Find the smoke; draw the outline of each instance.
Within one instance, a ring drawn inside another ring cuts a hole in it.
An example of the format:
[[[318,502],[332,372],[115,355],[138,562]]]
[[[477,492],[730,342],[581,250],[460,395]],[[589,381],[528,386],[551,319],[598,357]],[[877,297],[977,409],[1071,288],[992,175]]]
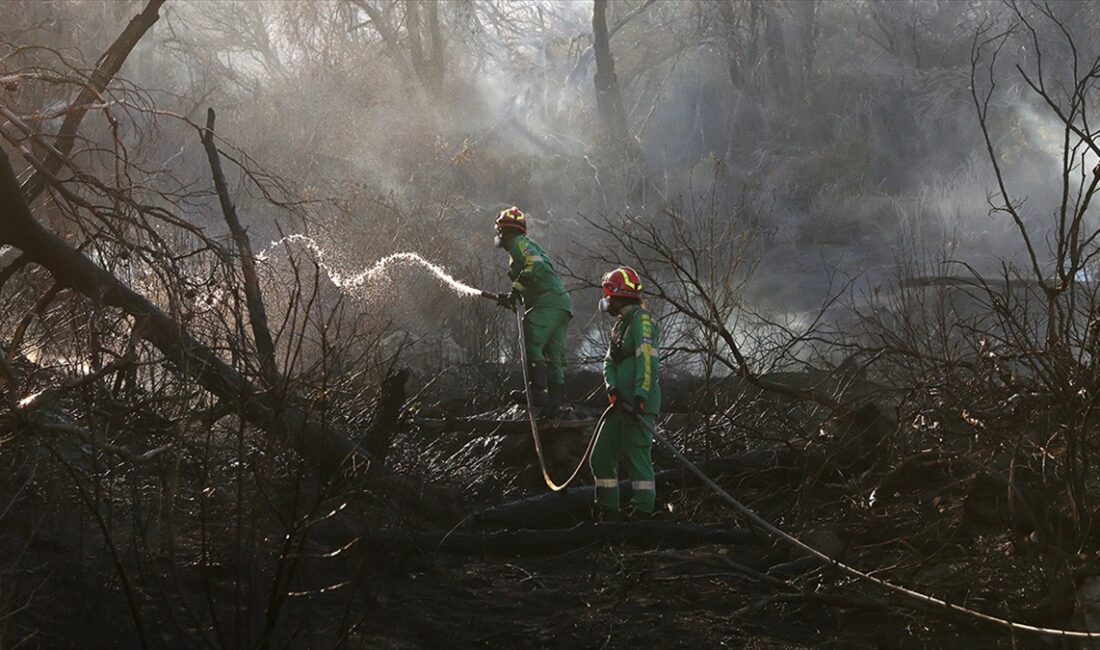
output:
[[[977,29],[1013,19],[1010,7],[998,1],[847,3],[776,0],[751,3],[610,2],[611,47],[630,128],[644,159],[632,167],[608,148],[596,108],[590,2],[439,1],[444,63],[441,91],[427,89],[414,66],[403,1],[370,0],[393,31],[389,40],[356,4],[345,0],[204,2],[169,2],[146,50],[122,74],[158,101],[157,128],[143,132],[143,170],[172,170],[182,188],[209,187],[209,174],[191,128],[173,132],[165,115],[196,116],[207,105],[218,109],[220,135],[313,202],[289,218],[243,179],[237,207],[258,240],[296,231],[318,236],[293,235],[268,246],[303,245],[311,251],[335,286],[362,296],[382,298],[413,272],[463,298],[478,292],[454,274],[486,287],[503,280],[502,268],[487,236],[496,210],[515,203],[531,215],[532,234],[561,265],[592,281],[606,269],[580,255],[582,247],[630,263],[629,255],[577,216],[613,215],[629,209],[659,223],[688,195],[714,195],[725,205],[747,206],[749,227],[770,233],[747,297],[753,309],[797,316],[821,303],[832,278],[863,276],[875,286],[896,276],[898,248],[943,246],[945,258],[965,261],[981,273],[1021,257],[1021,240],[1010,219],[990,214],[988,198],[996,191],[970,92],[971,49]],[[1061,131],[1045,106],[1030,97],[1013,66],[1033,62],[1028,43],[1014,43],[1004,50],[990,126],[1015,198],[1027,198],[1026,216],[1038,242],[1048,239],[1052,201],[1057,199]],[[60,24],[89,24],[87,32],[113,34],[119,25],[96,21],[93,3],[53,3]],[[1073,62],[1053,45],[1060,35],[1046,23],[1040,35],[1050,72],[1070,70]],[[644,207],[630,196],[639,167],[647,179]],[[95,60],[103,44],[80,42],[85,60]],[[215,200],[205,195],[197,213],[218,214]],[[1085,3],[1064,3],[1057,12],[1092,11]],[[431,52],[430,29],[421,32],[421,53]],[[26,32],[44,43],[61,36]],[[202,226],[224,227],[213,217]]]

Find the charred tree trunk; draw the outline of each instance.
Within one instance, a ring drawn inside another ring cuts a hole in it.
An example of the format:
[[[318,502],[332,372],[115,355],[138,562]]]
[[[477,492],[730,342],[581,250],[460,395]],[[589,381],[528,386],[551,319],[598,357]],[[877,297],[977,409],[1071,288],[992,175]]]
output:
[[[729,80],[734,89],[741,89],[745,83],[743,62],[744,54],[741,50],[739,41],[737,37],[739,21],[731,2],[723,1],[718,4],[719,13],[726,43],[726,56],[727,72]]]
[[[784,9],[782,5],[773,2],[764,10],[764,30],[767,46],[767,56],[770,86],[776,94],[777,106],[781,105],[790,94],[790,75],[788,65],[784,32],[778,12]]]
[[[594,80],[598,110],[605,131],[610,140],[618,146],[626,146],[631,142],[625,111],[622,100],[610,46],[606,14],[608,0],[595,0],[593,7],[593,44],[596,67],[596,71]]]
[[[402,411],[406,398],[405,386],[410,374],[408,369],[403,369],[388,372],[382,383],[380,392],[375,404],[374,412],[370,427],[365,436],[363,445],[371,456],[383,463],[399,427]]]
[[[405,72],[405,66],[400,54],[400,43],[397,33],[388,23],[380,10],[365,0],[350,0],[353,4],[363,10],[367,15],[372,26],[382,39],[386,46],[389,55],[401,72]]]
[[[202,140],[208,159],[217,193],[224,217],[240,255],[247,309],[259,361],[261,378],[268,388],[274,388],[281,383],[273,338],[270,332],[265,305],[262,297],[253,254],[247,233],[241,224],[229,192],[214,139],[215,111],[208,108],[206,128],[202,131]]]
[[[388,56],[403,77],[409,77],[415,73],[404,55],[399,34],[399,25],[390,23],[388,19],[388,12],[384,12],[366,0],[350,0],[350,2],[364,11],[370,20],[370,24],[382,39]],[[416,96],[418,91],[415,84],[402,84],[407,97],[412,98]]]
[[[548,492],[494,506],[476,514],[476,521],[485,526],[515,528],[543,528],[574,524],[589,517],[593,503],[593,486],[584,485],[557,492]],[[786,484],[793,485],[802,477],[805,458],[800,452],[785,449],[774,451],[757,451],[726,459],[717,459],[706,464],[706,470],[711,477],[742,475],[739,485],[763,484],[767,485]],[[655,477],[661,491],[669,491],[697,484],[697,478],[680,468],[658,471]],[[630,480],[622,480],[619,486],[621,498],[624,502],[629,501],[632,491]]]
[[[610,37],[607,22],[607,0],[593,0],[593,46],[596,69],[594,80],[598,110],[610,150],[614,153],[613,164],[624,167],[631,186],[628,195],[632,202],[644,203],[646,186],[645,161],[641,150],[630,131],[610,48]]]
[[[400,31],[400,18],[395,18],[392,24],[387,18],[387,13],[365,0],[349,0],[353,4],[364,11],[370,19],[370,23],[385,43],[387,53],[403,76],[414,75],[423,89],[433,98],[438,98],[441,92],[445,68],[444,50],[445,46],[438,13],[439,3],[434,0],[425,3],[421,0],[404,0],[405,13],[404,18],[409,56],[406,58]],[[416,84],[408,84],[407,89],[413,96],[418,92]],[[421,13],[422,4],[426,9],[426,19],[422,20]],[[430,41],[426,48],[425,39]]]
[[[814,69],[817,53],[816,43],[817,39],[817,22],[818,0],[807,0],[796,4],[800,14],[799,26],[801,34],[800,38],[802,50],[802,61],[800,81],[801,86],[800,90],[802,99],[809,105],[813,100],[813,89]]]
[[[438,12],[439,2],[429,2],[427,6],[427,26],[428,34],[431,40],[431,53],[428,60],[428,74],[427,83],[437,97],[442,91],[442,83],[445,70],[444,45]]]
[[[438,97],[441,92],[444,66],[443,57],[443,44],[438,13],[438,3],[434,1],[425,3],[427,11],[426,21],[421,20],[421,0],[406,0],[406,30],[408,35],[410,55],[413,67],[421,83],[432,97]],[[426,56],[424,42],[426,36],[430,41],[430,52]]]
[[[135,16],[119,36],[99,59],[89,81],[72,104],[73,109],[68,112],[57,135],[56,148],[65,156],[74,148],[76,134],[89,106],[97,100],[102,101],[101,95],[122,66],[133,49],[145,34],[159,18],[159,9],[165,0],[150,0],[142,12]],[[45,157],[45,174],[40,170],[35,170],[22,186],[22,195],[28,204],[33,203],[46,186],[48,177],[57,173],[63,165],[63,159],[51,153]]]
[[[420,16],[419,9],[420,5],[417,0],[405,0],[405,24],[412,64],[417,76],[423,81],[426,76],[425,62],[420,32]]]

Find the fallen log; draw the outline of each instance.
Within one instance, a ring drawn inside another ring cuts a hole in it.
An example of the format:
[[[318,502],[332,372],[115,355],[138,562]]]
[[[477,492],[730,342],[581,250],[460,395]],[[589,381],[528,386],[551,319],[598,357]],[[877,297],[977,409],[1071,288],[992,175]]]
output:
[[[489,555],[496,556],[557,554],[599,543],[627,543],[635,546],[685,548],[715,544],[734,544],[741,545],[757,543],[762,537],[750,529],[710,527],[659,521],[642,521],[623,523],[587,523],[564,529],[427,533],[386,530],[372,531],[367,542],[375,549],[382,550],[386,549],[462,555]]]
[[[462,418],[427,419],[423,418],[413,418],[403,424],[406,430],[413,429],[428,433],[465,433],[477,436],[510,435],[531,435],[531,424],[526,420],[497,420]],[[599,419],[586,419],[584,420],[554,420],[538,423],[539,434],[575,433],[593,430]]]
[[[477,521],[487,526],[524,528],[553,528],[582,521],[589,517],[593,499],[591,484],[567,489],[560,492],[548,492],[494,506],[474,515]],[[785,449],[774,451],[753,451],[731,458],[714,460],[706,465],[706,471],[713,477],[753,472],[770,482],[787,480],[798,476],[798,469],[802,455],[795,451]],[[697,482],[694,476],[677,468],[656,472],[658,494]],[[624,503],[629,500],[632,492],[630,482],[623,480],[619,485],[621,497]]]

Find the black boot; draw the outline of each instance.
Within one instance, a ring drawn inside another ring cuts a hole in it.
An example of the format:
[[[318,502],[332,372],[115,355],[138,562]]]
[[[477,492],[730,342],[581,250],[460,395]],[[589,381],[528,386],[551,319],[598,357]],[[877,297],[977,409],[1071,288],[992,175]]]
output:
[[[546,406],[548,399],[547,382],[548,378],[547,365],[545,361],[538,361],[531,364],[530,379],[530,387],[532,398],[532,403],[535,408],[540,408]]]
[[[559,415],[564,399],[565,388],[564,384],[558,383],[549,383],[547,392],[548,398],[546,405],[539,411],[539,419],[551,419]]]
[[[565,402],[565,385],[562,383],[550,383],[548,386],[548,406],[554,408],[560,408]]]
[[[545,406],[548,400],[547,383],[547,366],[545,360],[531,363],[529,378],[530,382],[529,387],[532,405],[537,409]],[[513,401],[522,405],[526,405],[527,401],[526,395],[524,391],[516,390],[509,393]]]

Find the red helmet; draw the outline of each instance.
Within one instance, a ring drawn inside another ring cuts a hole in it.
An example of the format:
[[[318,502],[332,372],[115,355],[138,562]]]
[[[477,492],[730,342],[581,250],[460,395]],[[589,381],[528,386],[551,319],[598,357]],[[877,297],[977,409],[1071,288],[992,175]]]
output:
[[[526,218],[523,212],[518,208],[513,206],[501,212],[498,216],[495,223],[497,230],[501,231],[506,228],[510,228],[515,229],[522,233],[526,233],[527,229]]]
[[[604,296],[608,298],[616,297],[640,299],[642,295],[643,284],[638,273],[631,267],[624,266],[615,269],[604,275],[601,283],[603,288]]]

